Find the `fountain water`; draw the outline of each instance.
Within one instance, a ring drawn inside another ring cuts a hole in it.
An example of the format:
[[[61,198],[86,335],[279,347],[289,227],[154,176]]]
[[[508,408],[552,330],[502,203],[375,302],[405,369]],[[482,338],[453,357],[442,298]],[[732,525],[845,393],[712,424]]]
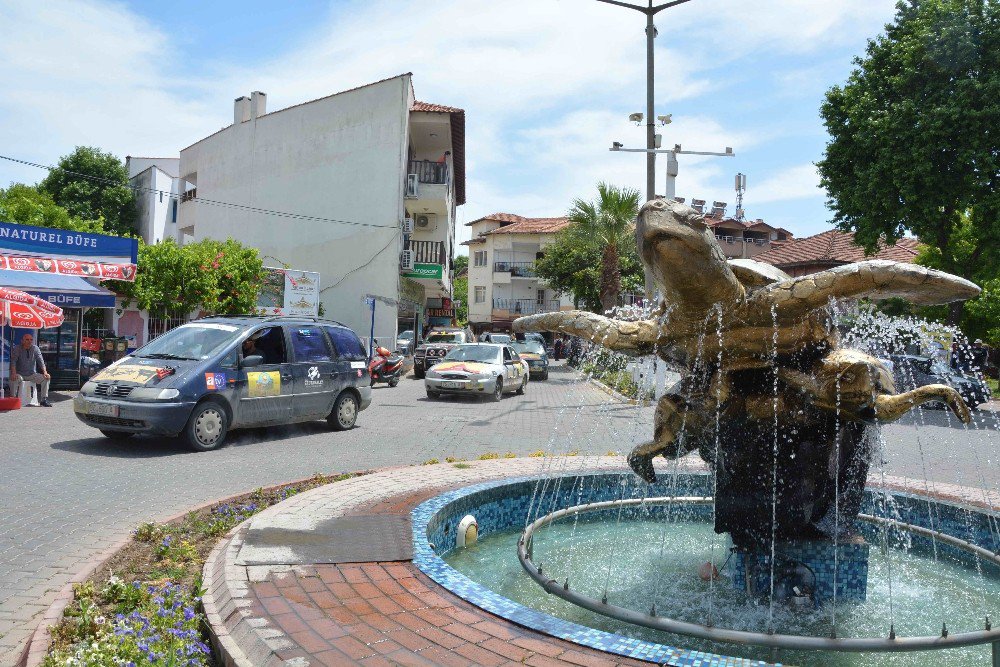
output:
[[[970,553],[982,582],[985,568],[1000,565],[997,555],[981,547],[969,512],[966,541],[941,529],[925,478],[928,527],[899,519],[890,492],[866,493],[865,486],[873,460],[887,489],[880,424],[895,421],[920,404],[942,402],[966,425],[973,419],[957,388],[943,384],[916,386],[900,382],[913,372],[901,361],[893,369],[882,359],[896,359],[898,342],[931,337],[925,325],[892,321],[858,310],[845,314],[835,300],[903,296],[917,303],[944,303],[976,295],[979,288],[963,279],[915,266],[873,260],[797,278],[748,260],[728,262],[699,213],[673,201],[655,200],[642,208],[636,230],[640,253],[666,300],[655,314],[638,320],[611,319],[584,312],[549,313],[518,319],[516,331],[555,331],[575,335],[614,351],[635,355],[653,354],[681,372],[681,381],[657,401],[653,440],[632,450],[628,463],[647,484],[635,498],[627,498],[626,484],[607,507],[557,507],[559,480],[552,488],[548,512],[539,512],[549,484],[547,476],[522,537],[521,559],[525,569],[549,591],[593,610],[645,626],[716,640],[811,649],[884,651],[951,646],[996,641],[1000,635],[990,628],[949,634],[944,617],[940,637],[898,635],[893,597],[894,553],[889,543],[913,532],[930,537],[936,566],[942,542]],[[615,529],[621,529],[624,507],[663,505],[660,541],[660,559],[677,498],[677,467],[672,476],[674,492],[650,499],[648,486],[657,482],[652,460],[659,455],[676,460],[695,450],[711,469],[710,494],[698,501],[710,505],[715,534],[729,534],[734,586],[767,607],[766,626],[756,631],[720,627],[714,537],[708,555],[708,596],[704,617],[695,622],[664,617],[657,572],[648,614],[607,602],[618,540],[612,540],[600,601],[548,578],[530,558],[538,530],[563,516],[574,515],[574,534],[580,513],[616,507]],[[880,532],[882,557],[877,570],[884,575],[888,619],[886,637],[840,637],[837,618],[846,602],[864,603],[869,593],[870,541]],[[774,620],[788,608],[830,609],[827,636],[779,633]],[[990,469],[980,466],[979,487],[987,504],[993,490],[985,476]],[[992,504],[985,515],[991,539],[1000,534]],[[837,326],[850,315],[855,325],[844,335]],[[879,529],[862,529],[858,516]],[[990,610],[981,591],[983,616]]]

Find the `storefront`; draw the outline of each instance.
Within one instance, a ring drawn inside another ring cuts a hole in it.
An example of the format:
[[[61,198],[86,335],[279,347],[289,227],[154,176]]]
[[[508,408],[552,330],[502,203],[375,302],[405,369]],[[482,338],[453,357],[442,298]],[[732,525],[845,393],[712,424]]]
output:
[[[64,323],[58,328],[38,330],[24,329],[8,329],[6,344],[18,344],[24,334],[31,333],[39,346],[52,380],[52,389],[78,389],[81,383],[81,325],[85,311],[92,308],[115,308],[115,294],[95,283],[101,280],[116,280],[131,281],[135,280],[138,242],[134,239],[0,222],[0,285],[20,290],[45,299],[61,307],[65,315]]]

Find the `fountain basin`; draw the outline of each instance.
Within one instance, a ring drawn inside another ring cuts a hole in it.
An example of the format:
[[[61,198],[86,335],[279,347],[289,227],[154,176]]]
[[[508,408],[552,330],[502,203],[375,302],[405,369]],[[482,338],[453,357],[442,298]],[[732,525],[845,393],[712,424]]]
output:
[[[706,496],[712,486],[709,475],[683,474],[648,487],[628,473],[556,477],[540,482],[534,478],[479,485],[448,493],[423,503],[413,513],[415,564],[436,581],[472,603],[512,621],[564,639],[620,655],[669,664],[736,664],[733,652],[758,661],[739,664],[763,664],[770,656],[767,650],[693,639],[629,625],[580,609],[546,594],[520,569],[515,548],[529,512],[535,517],[584,503],[657,496]],[[726,539],[711,531],[711,504],[644,507],[637,513],[608,510],[586,518],[576,526],[555,524],[534,537],[535,562],[545,562],[545,575],[563,582],[563,576],[571,577],[570,587],[601,598],[600,584],[610,561],[607,551],[617,549],[622,566],[610,568],[609,602],[623,604],[647,614],[655,580],[650,572],[630,575],[626,568],[637,570],[654,562],[664,578],[674,578],[659,591],[658,605],[673,598],[680,610],[659,609],[665,615],[686,609],[692,620],[703,622],[706,583],[698,581],[695,571],[714,549],[714,560],[725,575]],[[962,613],[949,609],[952,633],[976,629],[973,618],[958,619],[1000,600],[1000,574],[992,565],[944,542],[913,533],[890,534],[889,558],[879,553],[881,525],[870,525],[874,581],[884,581],[886,569],[895,566],[896,604],[916,600],[932,610],[946,583],[949,598],[955,590],[968,589],[977,601]],[[937,530],[991,549],[996,540],[995,515],[982,510],[924,498],[900,491],[885,496],[868,490],[863,511],[881,516],[890,507],[893,520],[927,526],[929,507]],[[729,616],[753,619],[754,603],[735,595],[730,582],[715,583],[717,615],[729,607]],[[940,664],[944,655],[963,663],[967,656],[989,655],[989,646],[935,654],[927,653],[898,656],[876,655],[874,664],[913,664],[916,656],[926,656],[928,664]],[[873,602],[854,616],[877,615],[863,622],[875,638],[888,632],[889,622],[884,613],[884,585],[877,583]],[[457,522],[470,513],[478,520],[480,544],[472,549],[454,550]],[[664,518],[671,521],[664,562],[655,558]],[[560,570],[560,561],[568,561],[573,552],[594,555],[592,561]],[[863,664],[857,655],[829,655],[832,664]],[[810,655],[782,653],[781,657],[800,664],[815,664]],[[915,633],[897,609],[897,632]],[[929,579],[936,571],[940,576],[922,589],[912,579]],[[815,612],[815,626],[822,628],[827,610]],[[837,609],[846,630],[851,608]],[[613,540],[601,526],[602,521],[616,531]],[[898,540],[906,540],[908,551],[899,550]],[[571,540],[570,535],[587,538],[582,543]],[[937,546],[937,561],[930,551]]]

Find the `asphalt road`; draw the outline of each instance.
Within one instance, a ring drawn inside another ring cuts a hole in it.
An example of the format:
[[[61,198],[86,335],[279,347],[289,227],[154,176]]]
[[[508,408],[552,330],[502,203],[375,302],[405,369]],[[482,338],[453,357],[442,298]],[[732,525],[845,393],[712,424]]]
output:
[[[407,378],[396,388],[377,386],[372,407],[360,415],[357,429],[343,433],[331,432],[323,422],[233,433],[224,449],[206,453],[192,453],[168,439],[135,439],[119,443],[109,441],[73,417],[69,394],[56,396],[54,409],[34,408],[0,414],[0,666],[12,663],[39,616],[70,577],[141,522],[161,519],[211,499],[324,472],[331,473],[418,463],[450,456],[472,459],[488,452],[526,454],[537,450],[599,454],[626,450],[651,437],[652,408],[619,404],[569,370],[557,366],[548,381],[531,383],[525,396],[507,396],[498,404],[466,399],[427,400],[422,382]],[[965,429],[938,410],[884,429],[886,473],[932,480],[998,490],[1000,439],[995,413],[982,411],[976,429]]]

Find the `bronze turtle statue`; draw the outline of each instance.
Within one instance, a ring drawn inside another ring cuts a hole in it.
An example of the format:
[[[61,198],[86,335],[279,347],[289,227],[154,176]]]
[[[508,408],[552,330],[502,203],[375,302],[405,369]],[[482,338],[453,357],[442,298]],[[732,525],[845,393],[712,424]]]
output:
[[[657,481],[651,460],[659,454],[671,459],[695,450],[717,471],[717,532],[732,531],[734,540],[763,540],[753,529],[777,517],[779,534],[788,537],[831,532],[833,505],[854,519],[860,506],[872,446],[864,425],[894,421],[918,405],[931,401],[945,402],[965,424],[970,421],[969,410],[955,389],[944,385],[928,385],[897,395],[891,371],[878,359],[859,351],[841,348],[832,306],[836,299],[904,297],[918,304],[938,304],[975,297],[981,290],[973,283],[949,274],[911,264],[876,260],[864,261],[794,278],[772,266],[749,260],[728,261],[701,213],[680,203],[659,198],[643,205],[635,225],[640,258],[653,274],[662,299],[654,319],[622,321],[583,311],[562,311],[518,318],[513,324],[514,332],[547,331],[572,334],[612,350],[635,355],[655,354],[681,373],[682,380],[657,401],[653,440],[634,449],[627,459],[634,471],[649,483]],[[772,507],[776,495],[780,509]]]

